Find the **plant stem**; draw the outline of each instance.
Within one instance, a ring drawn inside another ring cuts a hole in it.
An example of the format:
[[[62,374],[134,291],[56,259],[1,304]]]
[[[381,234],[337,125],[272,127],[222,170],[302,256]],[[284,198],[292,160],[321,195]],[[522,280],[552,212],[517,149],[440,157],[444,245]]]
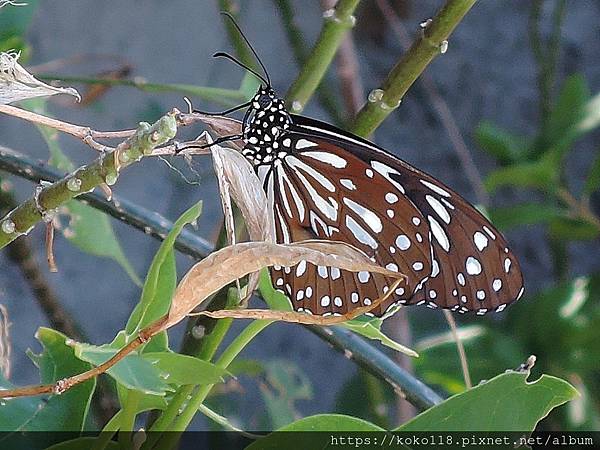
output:
[[[283,27],[296,62],[300,68],[304,65],[309,53],[304,36],[294,19],[295,12],[290,0],[273,0],[279,11],[282,19]],[[324,80],[319,85],[317,89],[316,94],[320,103],[327,112],[334,123],[340,126],[344,124],[344,119],[340,113],[338,103],[333,93],[332,86]]]
[[[169,430],[173,432],[165,435],[160,448],[168,449],[174,447],[179,437],[178,433],[186,429],[201,405],[215,385],[211,384],[200,387],[191,397],[180,415],[174,421]],[[238,354],[264,329],[274,321],[267,320],[257,320],[250,323],[231,343],[224,351],[215,364],[219,368],[227,368]],[[153,448],[150,446],[146,447],[145,445],[142,448],[142,450]],[[151,431],[166,431],[164,430],[157,430],[151,429]]]
[[[450,34],[477,0],[448,0],[436,17],[424,26],[421,38],[415,41],[411,47],[402,57],[388,75],[379,91],[374,91],[357,116],[352,131],[361,136],[367,136],[373,132],[393,110],[397,108],[404,95],[427,66],[437,55],[441,53]]]
[[[449,106],[441,94],[433,78],[426,73],[423,73],[420,78],[420,82],[428,97],[430,102],[447,134],[450,141],[460,161],[466,176],[469,180],[473,190],[476,195],[477,202],[481,205],[488,207],[490,202],[489,196],[486,190],[480,173],[474,161],[471,153]],[[396,36],[400,42],[404,50],[408,50],[411,44],[411,40],[405,26],[398,17],[389,0],[376,0],[377,5]]]
[[[81,167],[61,180],[41,189],[39,193],[8,213],[0,222],[0,248],[4,247],[18,237],[29,232],[34,225],[44,218],[50,218],[54,209],[66,202],[104,183],[111,185],[116,182],[120,170],[139,160],[154,148],[173,138],[177,129],[175,114],[171,112],[161,118],[152,126],[146,123],[141,123],[135,134],[122,143],[113,151],[101,155],[95,162]],[[0,157],[5,156],[4,150],[0,150]]]
[[[40,75],[36,75],[37,78],[48,81],[55,80],[59,80],[66,83],[76,83],[91,84],[111,86],[119,86],[134,87],[143,91],[156,93],[169,92],[176,92],[191,96],[195,96],[205,100],[226,106],[234,106],[247,100],[246,96],[239,90],[226,89],[185,84],[152,83],[148,82],[142,78],[126,79],[97,78],[89,77],[66,76],[58,74],[44,74]]]
[[[317,88],[332,61],[339,46],[346,32],[354,26],[355,20],[353,14],[360,0],[339,0],[334,10],[325,11],[325,23],[310,55],[304,64],[300,73],[286,94],[286,103],[293,113],[300,113]]]
[[[139,403],[143,394],[139,391],[129,389],[127,392],[125,403],[122,407],[120,416],[119,433],[119,442],[123,448],[128,448],[127,444],[129,444],[129,439],[132,435],[135,425],[135,420]]]

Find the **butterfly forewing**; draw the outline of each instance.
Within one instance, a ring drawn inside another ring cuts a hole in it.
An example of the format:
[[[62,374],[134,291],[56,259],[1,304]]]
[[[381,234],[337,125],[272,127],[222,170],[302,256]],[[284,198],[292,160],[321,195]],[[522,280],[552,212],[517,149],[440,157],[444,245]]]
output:
[[[406,275],[407,279],[372,313],[383,315],[393,303],[424,304],[432,308],[441,307],[461,312],[477,311],[480,315],[492,310],[500,311],[523,294],[523,282],[519,265],[504,239],[483,215],[456,193],[440,182],[367,141],[325,123],[287,113],[282,102],[269,86],[257,92],[245,117],[243,138],[246,143],[242,153],[253,163],[267,193],[269,211],[273,216],[277,241],[285,243],[314,238],[345,242],[354,246],[380,265]],[[367,306],[390,290],[392,281],[379,274],[346,272],[335,267],[318,267],[304,261],[293,267],[273,267],[271,273],[274,285],[288,295],[295,310],[319,314],[345,314],[360,306]]]
[[[491,310],[500,311],[521,295],[523,282],[519,265],[504,239],[489,221],[459,195],[435,179],[371,144],[320,122],[294,115],[294,124],[286,136],[291,153],[274,167],[272,184],[274,191],[277,239],[294,241],[308,237],[343,241],[356,246],[378,263],[408,276],[408,280],[375,314],[382,314],[393,302],[425,304],[431,307],[443,307],[463,312],[474,310],[481,314]],[[330,268],[318,268],[307,264],[299,270],[273,271],[274,282],[282,283],[295,308],[305,308],[316,314],[343,313],[354,305],[361,306],[384,294],[391,281],[384,278],[348,273]],[[306,298],[306,288],[312,296]]]

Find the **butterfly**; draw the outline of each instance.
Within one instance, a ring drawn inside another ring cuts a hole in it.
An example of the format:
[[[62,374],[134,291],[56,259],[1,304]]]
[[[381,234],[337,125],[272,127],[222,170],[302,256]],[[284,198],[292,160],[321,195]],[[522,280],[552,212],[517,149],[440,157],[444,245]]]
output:
[[[229,59],[257,76],[262,84],[249,102],[217,114],[226,114],[246,107],[241,134],[219,138],[215,143],[238,139],[245,143],[242,153],[253,166],[268,198],[268,213],[273,215],[277,243],[289,243],[307,239],[320,239],[345,242],[361,250],[376,263],[407,276],[406,281],[388,293],[394,281],[379,274],[345,271],[335,267],[317,266],[305,261],[291,267],[272,266],[270,273],[274,287],[288,296],[294,310],[317,315],[347,315],[358,307],[368,306],[386,293],[388,298],[370,312],[376,316],[383,316],[394,310],[396,305],[425,305],[430,308],[443,308],[462,313],[473,311],[480,315],[493,311],[499,312],[523,295],[523,276],[518,262],[501,233],[473,206],[443,183],[367,140],[323,122],[287,112],[283,99],[275,93],[263,63],[238,27],[264,72],[264,76],[228,54],[221,52],[214,54]]]

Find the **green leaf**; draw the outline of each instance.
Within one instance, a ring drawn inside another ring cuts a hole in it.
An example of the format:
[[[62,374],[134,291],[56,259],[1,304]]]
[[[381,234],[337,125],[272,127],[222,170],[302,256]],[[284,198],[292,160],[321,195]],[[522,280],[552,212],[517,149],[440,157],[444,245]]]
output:
[[[394,431],[433,431],[437,432],[456,431],[484,431],[488,432],[499,431],[533,431],[537,423],[553,409],[575,398],[579,393],[567,382],[555,377],[544,375],[534,382],[527,382],[528,374],[510,371],[497,376],[463,393],[458,394],[431,408],[399,427]]]
[[[155,321],[167,313],[170,306],[172,296],[176,286],[177,278],[173,248],[176,239],[186,224],[194,222],[200,216],[202,209],[202,202],[199,202],[183,213],[175,223],[172,229],[162,243],[151,264],[145,281],[140,301],[136,306],[127,323],[125,330],[128,335],[132,335],[141,329]]]
[[[172,390],[157,367],[137,354],[133,353],[128,355],[106,372],[119,383],[128,389],[133,389],[147,394],[160,395],[164,395],[167,391]],[[74,343],[75,355],[82,360],[97,366],[105,362],[117,353],[118,349],[112,348],[108,345],[101,346],[97,346],[81,343]]]
[[[579,125],[584,118],[585,108],[589,100],[590,96],[589,90],[586,82],[582,75],[576,74],[567,78],[562,87],[557,100],[548,118],[547,129],[548,134],[543,138],[549,145],[564,139],[572,140]]]
[[[261,295],[271,310],[275,310],[292,311],[292,307],[288,297],[274,288],[268,271],[266,268],[261,270],[259,282],[259,290]]]
[[[558,207],[550,204],[536,203],[522,203],[524,204],[515,205],[508,207],[496,208],[490,209],[490,217],[492,222],[501,230],[507,230],[514,227],[524,225],[531,225],[541,223],[547,223],[554,219],[564,216],[565,212]]]
[[[115,234],[109,217],[105,214],[76,200],[72,200],[66,203],[60,211],[68,213],[69,221],[68,225],[63,228],[62,233],[68,241],[84,252],[95,256],[109,258],[118,263],[136,285],[141,286],[141,281],[128,260]],[[58,142],[58,131],[44,126],[37,126],[50,151],[50,164],[59,169],[66,172],[72,172],[75,167],[62,151]],[[48,116],[43,99],[35,99],[23,103],[34,112]]]
[[[264,363],[258,360],[241,358],[234,359],[228,367],[228,371],[234,376],[247,375],[245,376],[255,377],[260,375],[264,373],[266,369]]]
[[[137,392],[141,396],[138,400],[137,406],[135,409],[135,415],[150,410],[164,410],[168,405],[167,400],[164,395],[144,394]],[[117,392],[119,400],[119,403],[123,409],[128,394],[130,391],[121,384],[117,383]]]
[[[395,350],[414,357],[418,357],[418,354],[413,350],[397,342],[390,338],[381,331],[381,327],[384,321],[380,318],[361,316],[361,317],[336,325],[337,326],[349,329],[358,334],[369,339],[379,341],[384,345]]]
[[[600,231],[595,225],[580,219],[573,219],[565,217],[554,218],[550,223],[549,230],[551,236],[558,238],[572,240],[592,240],[598,238]]]
[[[371,423],[361,419],[349,416],[337,414],[320,414],[303,418],[281,428],[276,431],[315,431],[338,432],[360,432],[385,431],[385,430]],[[278,450],[284,448],[290,448],[290,437],[294,435],[283,433],[270,434],[263,438],[257,440],[247,447],[246,450]],[[311,433],[302,435],[302,448],[311,449],[317,449],[328,448],[331,444],[331,437],[325,433]]]
[[[0,404],[0,430],[13,432],[20,431],[83,431],[95,386],[95,380],[90,380],[68,390],[60,396],[53,396],[45,400],[38,398],[23,397],[3,400]],[[90,369],[90,365],[77,359],[74,354],[73,349],[68,346],[66,336],[54,330],[46,328],[39,328],[35,336],[43,346],[43,351],[37,355],[29,352],[29,356],[39,369],[41,382],[45,384],[52,383],[64,378],[84,372]],[[4,380],[0,380],[3,388],[13,387]],[[46,435],[45,439],[55,440],[56,436]],[[0,447],[3,447],[2,439],[8,436],[2,435],[0,439]]]
[[[0,51],[16,50],[18,51],[26,49],[27,45],[24,37],[31,23],[39,2],[38,0],[27,1],[27,6],[6,6],[0,10]]]
[[[552,154],[547,154],[538,161],[521,163],[498,169],[490,173],[485,180],[485,185],[489,192],[493,192],[499,187],[508,185],[511,186],[537,188],[544,189],[550,191],[555,187],[558,170],[558,162],[556,159],[558,155]]]
[[[527,344],[527,352],[546,356],[541,361],[546,367],[569,368],[563,375],[572,374],[574,370],[580,377],[587,373],[594,376],[600,356],[600,347],[594,343],[600,341],[600,276],[578,278],[543,291],[535,296],[523,299],[519,306],[520,314],[508,317],[510,322],[505,325]],[[543,321],[537,321],[535,327],[531,327],[531,317],[538,312],[541,306],[546,311]],[[561,339],[552,339],[556,336],[561,336]]]
[[[94,448],[94,444],[98,441],[104,439],[100,437],[82,437],[65,441],[51,446],[44,450],[73,450],[90,449]],[[122,448],[118,442],[112,441],[108,441],[104,447],[103,445],[103,450],[118,450]]]
[[[312,389],[309,379],[301,369],[295,364],[289,361],[283,360],[278,360],[265,363],[265,383],[260,385],[260,390],[266,405],[266,410],[270,420],[271,428],[279,428],[292,422],[299,416],[294,403],[299,400],[307,400],[312,398]]]
[[[583,196],[588,196],[600,189],[600,151],[594,162],[590,167],[584,186],[583,191]]]
[[[224,377],[229,375],[228,371],[211,363],[191,356],[179,354],[171,352],[158,352],[154,353],[146,353],[142,354],[143,358],[151,363],[164,373],[167,382],[178,385],[202,385],[219,383],[224,381]]]
[[[505,130],[500,128],[489,122],[484,121],[475,129],[475,139],[478,145],[485,151],[496,158],[501,164],[508,164],[516,162],[523,159],[523,156],[527,154],[530,143],[528,139],[524,137],[514,135]]]
[[[89,206],[77,201],[70,201],[65,205],[64,210],[68,212],[70,219],[68,226],[63,230],[63,234],[71,243],[84,252],[92,255],[111,259],[118,263],[129,277],[136,285],[141,286],[142,282],[129,262],[117,238],[108,216]]]

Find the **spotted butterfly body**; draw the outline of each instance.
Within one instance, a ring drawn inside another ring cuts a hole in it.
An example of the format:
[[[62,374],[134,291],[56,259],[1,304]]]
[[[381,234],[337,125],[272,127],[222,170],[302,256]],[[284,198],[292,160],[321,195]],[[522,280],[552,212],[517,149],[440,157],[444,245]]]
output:
[[[267,195],[269,214],[273,214],[277,242],[285,243],[314,238],[345,242],[355,246],[380,265],[406,275],[406,282],[397,286],[386,301],[376,306],[370,313],[381,317],[399,304],[422,304],[432,308],[440,307],[463,313],[473,310],[482,315],[489,311],[500,311],[523,294],[523,280],[518,262],[500,233],[474,207],[442,183],[366,140],[319,121],[287,113],[283,103],[270,87],[261,87],[251,102],[243,123],[244,155],[253,165]],[[394,281],[379,274],[345,271],[335,267],[316,266],[304,261],[293,267],[273,267],[270,272],[274,286],[288,295],[295,310],[318,315],[345,314],[360,306],[368,306],[387,292]]]

